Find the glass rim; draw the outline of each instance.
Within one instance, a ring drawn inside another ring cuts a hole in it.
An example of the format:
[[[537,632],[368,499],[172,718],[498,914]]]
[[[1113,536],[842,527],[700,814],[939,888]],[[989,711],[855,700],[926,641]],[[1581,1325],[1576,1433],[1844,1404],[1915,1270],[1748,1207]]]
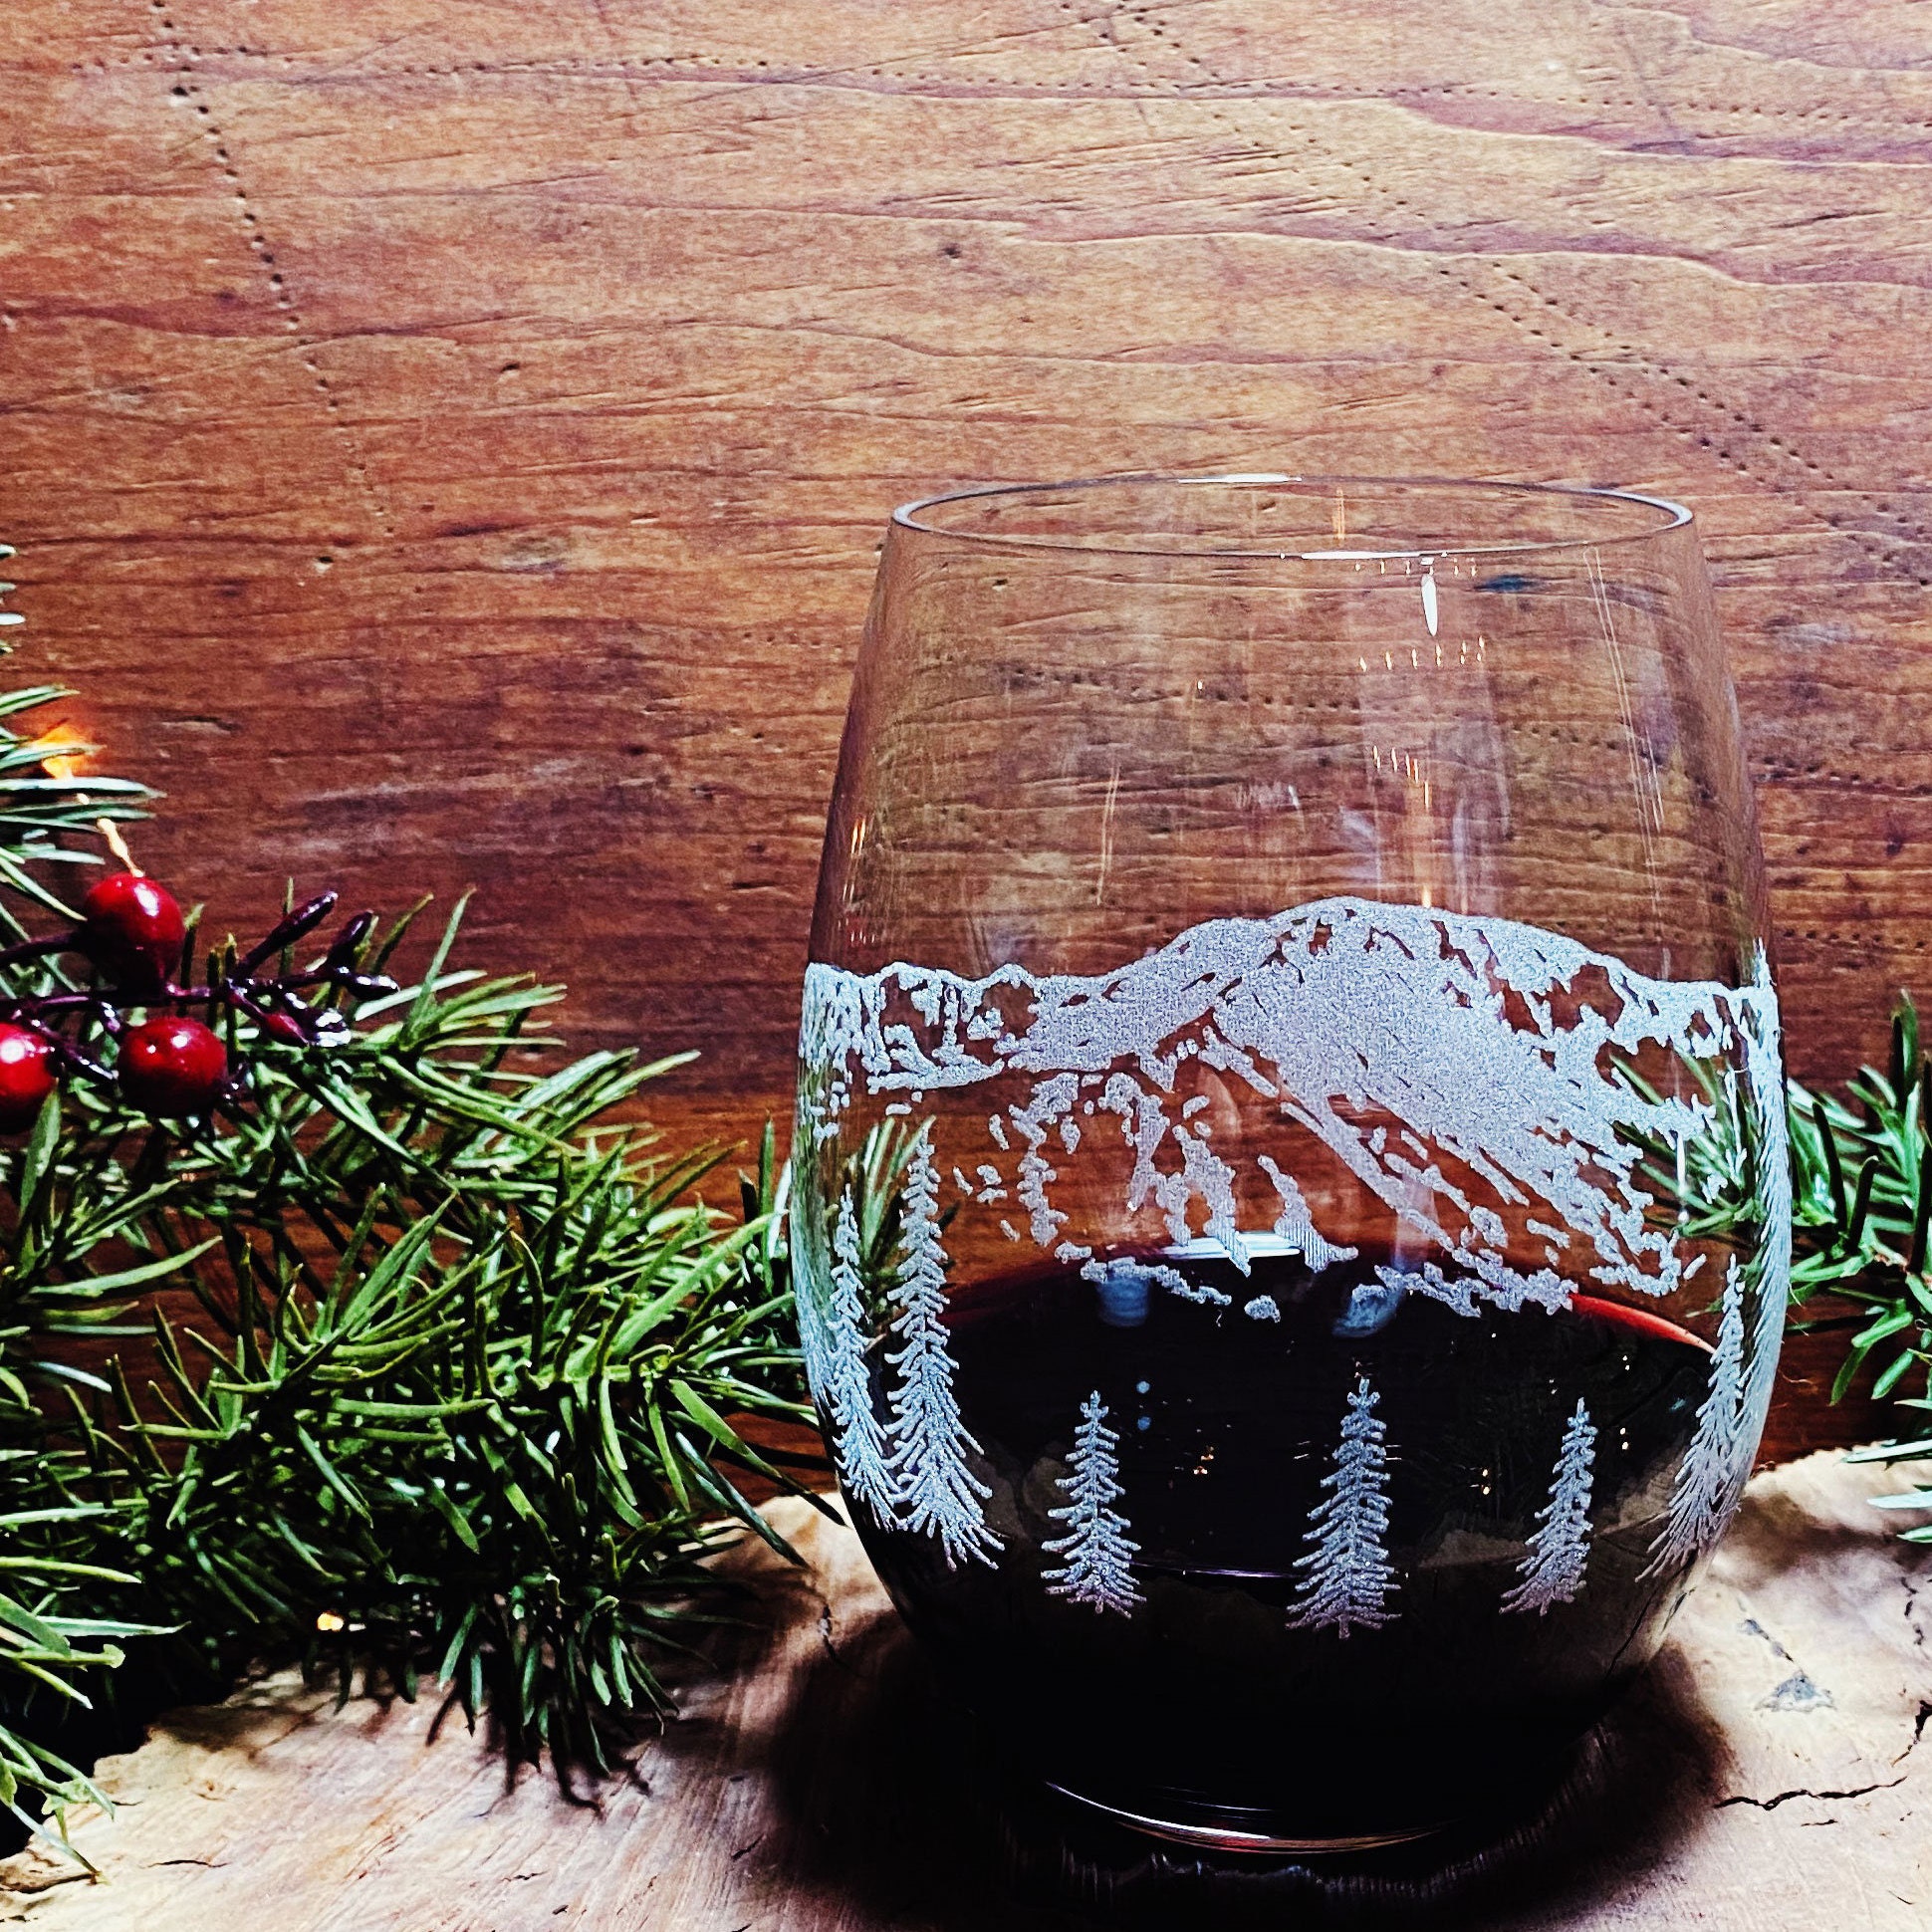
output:
[[[1424,475],[1382,476],[1272,472],[1163,473],[1136,472],[1044,482],[1007,483],[948,490],[898,504],[890,517],[892,527],[972,546],[1088,555],[1210,560],[1246,559],[1302,563],[1429,562],[1446,557],[1505,557],[1597,550],[1651,540],[1694,524],[1691,508],[1670,498],[1612,486],[1523,482]],[[1615,504],[1652,513],[1639,528],[1615,529],[1588,536],[1443,542],[1434,546],[1332,547],[1305,550],[1208,543],[1160,544],[1086,540],[1076,536],[1036,536],[945,525],[924,515],[948,505],[1108,489],[1239,487],[1289,487],[1340,492],[1397,489],[1453,491],[1498,498],[1539,498]]]

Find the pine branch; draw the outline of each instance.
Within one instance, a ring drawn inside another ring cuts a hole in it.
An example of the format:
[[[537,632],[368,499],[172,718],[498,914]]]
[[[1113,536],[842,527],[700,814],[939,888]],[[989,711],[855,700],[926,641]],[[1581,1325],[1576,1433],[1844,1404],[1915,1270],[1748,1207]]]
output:
[[[1922,1047],[1915,1007],[1903,994],[1894,1013],[1886,1068],[1863,1067],[1840,1094],[1812,1092],[1794,1081],[1786,1085],[1793,1218],[1792,1304],[1807,1318],[1796,1325],[1801,1331],[1847,1331],[1846,1351],[1831,1391],[1840,1400],[1863,1370],[1876,1366],[1871,1393],[1916,1413],[1932,1413],[1932,1260],[1927,1236],[1932,1214],[1932,1068]],[[1644,1143],[1641,1170],[1660,1219],[1691,1237],[1744,1247],[1757,1240],[1761,1211],[1736,1089],[1686,1061],[1708,1106],[1706,1129],[1682,1146]],[[1932,1422],[1920,1425],[1914,1415],[1894,1441],[1856,1452],[1854,1460],[1890,1464],[1932,1456]],[[1879,1508],[1932,1513],[1932,1485],[1877,1500]],[[1932,1521],[1903,1533],[1911,1541],[1932,1543]],[[1626,1066],[1620,1076],[1642,1090],[1641,1079]]]
[[[1918,1016],[1909,996],[1902,995],[1893,1017],[1887,1068],[1863,1067],[1840,1097],[1791,1087],[1795,1246],[1793,1303],[1814,1313],[1803,1328],[1851,1330],[1831,1398],[1840,1399],[1861,1371],[1876,1364],[1871,1393],[1921,1415],[1932,1411],[1932,1267],[1928,1267],[1928,1223],[1932,1215],[1932,1072],[1920,1042]],[[1932,1429],[1909,1416],[1894,1441],[1856,1452],[1851,1460],[1889,1465],[1932,1456]],[[1932,1514],[1932,1483],[1874,1501],[1875,1508]],[[1932,1520],[1903,1532],[1907,1541],[1932,1543]]]
[[[5,1554],[0,1560],[0,1681],[8,1723],[0,1725],[0,1802],[23,1826],[89,1863],[65,1835],[67,1810],[83,1803],[112,1809],[88,1775],[32,1735],[62,1704],[92,1708],[83,1682],[120,1668],[125,1657],[117,1640],[165,1635],[164,1630],[116,1615],[84,1614],[88,1596],[134,1585],[137,1578],[100,1563],[99,1538],[115,1512],[80,1499],[72,1460],[29,1449],[0,1450],[0,1490],[13,1505],[0,1514]]]
[[[716,1615],[706,1555],[743,1530],[786,1548],[745,1497],[745,1484],[800,1488],[740,1433],[741,1417],[809,1420],[787,1319],[786,1184],[770,1131],[735,1215],[696,1204],[719,1175],[721,1150],[665,1151],[645,1127],[612,1123],[669,1065],[606,1052],[567,1061],[543,1021],[561,989],[461,968],[459,904],[415,985],[387,979],[411,926],[359,917],[305,964],[334,895],[284,909],[259,942],[216,946],[202,978],[158,970],[146,983],[93,972],[52,869],[97,862],[104,826],[137,817],[146,793],[78,770],[89,748],[7,723],[65,694],[37,688],[0,696],[0,1019],[58,1045],[59,1082],[22,1139],[0,1149],[0,1800],[33,1822],[101,1795],[45,1743],[55,1709],[110,1688],[125,1641],[143,1645],[143,1669],[202,1686],[256,1657],[297,1654],[350,1689],[374,1679],[412,1696],[425,1673],[443,1680],[472,1724],[486,1715],[514,1759],[549,1754],[561,1780],[609,1767],[638,1722],[669,1707],[661,1667]],[[228,1074],[210,1107],[156,1120],[124,1074],[131,1022],[194,1011],[217,1028]]]

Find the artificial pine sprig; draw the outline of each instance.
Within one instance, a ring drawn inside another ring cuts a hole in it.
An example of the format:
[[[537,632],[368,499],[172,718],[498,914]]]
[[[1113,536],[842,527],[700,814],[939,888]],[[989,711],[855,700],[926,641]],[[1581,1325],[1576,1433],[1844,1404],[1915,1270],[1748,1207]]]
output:
[[[1820,1297],[1834,1310],[1803,1326],[1853,1330],[1832,1393],[1835,1401],[1869,1362],[1880,1360],[1871,1391],[1908,1409],[1932,1413],[1932,1266],[1928,1266],[1928,1223],[1932,1221],[1932,1071],[1921,1046],[1916,1009],[1903,995],[1894,1015],[1886,1070],[1864,1067],[1846,1088],[1847,1098],[1811,1093],[1794,1083],[1789,1087],[1795,1222],[1793,1300],[1802,1308]],[[1910,1436],[1855,1452],[1851,1460],[1889,1465],[1932,1456],[1932,1436],[1923,1426]],[[1932,1486],[1874,1499],[1878,1508],[1932,1513]],[[1903,1532],[1908,1541],[1932,1543],[1932,1522]]]
[[[1805,1330],[1848,1329],[1849,1343],[1831,1390],[1835,1402],[1875,1357],[1879,1362],[1871,1392],[1913,1410],[1932,1412],[1932,1254],[1928,1254],[1928,1224],[1932,1224],[1932,1069],[1921,1047],[1917,1014],[1909,996],[1903,996],[1894,1013],[1887,1069],[1862,1068],[1840,1097],[1786,1083],[1793,1207],[1792,1302],[1801,1311],[1821,1310],[1797,1326]],[[1755,1138],[1744,1130],[1735,1084],[1686,1059],[1681,1066],[1701,1091],[1705,1117],[1700,1133],[1680,1141],[1638,1141],[1655,1218],[1687,1238],[1737,1243],[1754,1238],[1761,1211],[1753,1170]],[[1920,1428],[1912,1437],[1854,1452],[1855,1461],[1889,1464],[1932,1456],[1932,1434]],[[1932,1512],[1932,1485],[1875,1501],[1880,1508]],[[1658,1092],[1625,1065],[1619,1077],[1653,1101]],[[1911,1541],[1932,1542],[1932,1523],[1905,1533]]]
[[[100,1535],[116,1528],[112,1506],[79,1501],[63,1489],[71,1460],[34,1448],[0,1449],[0,1492],[19,1505],[0,1513],[0,1688],[9,1712],[30,1706],[22,1690],[38,1692],[42,1708],[90,1704],[80,1682],[120,1668],[126,1656],[117,1639],[163,1636],[165,1631],[117,1616],[84,1613],[91,1596],[136,1585],[139,1579],[99,1562]],[[66,1849],[65,1818],[68,1808],[85,1802],[112,1809],[87,1774],[25,1728],[0,1723],[0,1804],[31,1830],[45,1831],[39,1812],[52,1814]]]
[[[738,1488],[746,1473],[796,1491],[781,1462],[745,1441],[738,1417],[805,1420],[781,1234],[785,1192],[771,1137],[732,1217],[697,1202],[719,1154],[666,1155],[646,1129],[606,1124],[665,1067],[604,1052],[559,1066],[541,1017],[560,989],[453,968],[460,905],[415,985],[396,987],[390,969],[411,923],[356,919],[309,965],[298,957],[334,895],[292,906],[259,945],[216,947],[198,984],[159,961],[165,914],[143,880],[134,954],[88,941],[94,908],[70,909],[49,868],[99,863],[101,822],[138,816],[140,788],[76,773],[77,746],[21,737],[7,721],[63,692],[0,694],[0,888],[1,1024],[47,1048],[52,1077],[30,1124],[0,1155],[0,1799],[28,1822],[100,1794],[53,1745],[63,1712],[110,1687],[123,1644],[140,1644],[143,1671],[199,1685],[257,1656],[301,1652],[351,1685],[374,1677],[411,1696],[421,1672],[442,1677],[471,1721],[485,1712],[515,1759],[549,1751],[560,1776],[608,1765],[635,1721],[667,1707],[661,1664],[713,1610],[705,1555],[740,1527],[780,1543]],[[183,1028],[190,1007],[221,1052],[222,1075],[177,1105],[129,1073],[141,1028]]]
[[[440,970],[421,986],[352,1007],[348,1034],[324,1050],[286,1045],[232,1016],[234,1052],[251,1070],[250,1105],[215,1119],[153,1125],[113,1090],[79,1083],[45,1109],[28,1143],[0,1158],[0,1200],[16,1206],[11,1293],[46,1321],[21,1324],[9,1422],[43,1451],[0,1475],[40,1495],[55,1478],[95,1506],[87,1527],[95,1573],[63,1594],[126,1628],[172,1625],[170,1646],[219,1677],[251,1655],[306,1650],[341,1673],[372,1668],[409,1695],[422,1668],[448,1678],[471,1718],[486,1708],[514,1757],[549,1749],[560,1772],[605,1766],[629,1719],[666,1706],[656,1669],[711,1583],[699,1561],[733,1522],[776,1539],[736,1488],[732,1468],[797,1487],[726,1418],[752,1413],[803,1421],[778,1225],[784,1199],[770,1144],[736,1227],[688,1199],[717,1156],[660,1157],[643,1130],[596,1132],[592,1124],[662,1069],[600,1054],[548,1075],[506,1064],[555,990]],[[85,1320],[124,1334],[127,1297],[166,1277],[192,1293],[199,1317],[150,1316],[158,1372],[141,1388],[119,1360],[97,1377],[47,1345]],[[52,1376],[68,1383],[65,1417],[19,1395]],[[112,1272],[86,1266],[109,1239],[138,1258]]]
[[[706,1211],[679,1203],[695,1164],[659,1163],[621,1138],[565,1159],[512,1147],[485,1129],[470,1152],[518,1175],[516,1209],[502,1217],[497,1188],[452,1188],[439,1209],[413,1220],[367,1203],[318,1293],[306,1285],[307,1257],[269,1245],[259,1212],[221,1214],[232,1242],[188,1268],[208,1319],[182,1331],[156,1314],[153,1402],[121,1385],[104,1424],[73,1404],[98,1489],[129,1502],[123,1562],[144,1579],[128,1603],[163,1602],[212,1672],[232,1668],[238,1641],[269,1652],[307,1649],[349,1688],[355,1669],[374,1667],[407,1696],[424,1668],[447,1680],[471,1721],[486,1707],[514,1758],[550,1749],[559,1768],[606,1765],[630,1718],[668,1708],[656,1668],[710,1583],[698,1561],[739,1523],[784,1547],[735,1489],[732,1465],[792,1486],[724,1417],[749,1412],[801,1417],[787,1394],[796,1362],[778,1328],[788,1300],[773,1279],[778,1192],[769,1149],[742,1222],[725,1234]],[[229,1296],[235,1280],[249,1282],[246,1318]]]
[[[1758,1136],[1746,1125],[1737,1079],[1692,1056],[1679,1056],[1677,1069],[1695,1087],[1704,1116],[1697,1134],[1675,1139],[1626,1131],[1626,1137],[1642,1156],[1638,1168],[1648,1184],[1647,1218],[1684,1240],[1736,1244],[1757,1239],[1762,1210],[1757,1182]],[[1665,1096],[1626,1060],[1616,1066],[1616,1077],[1653,1106],[1662,1106]]]

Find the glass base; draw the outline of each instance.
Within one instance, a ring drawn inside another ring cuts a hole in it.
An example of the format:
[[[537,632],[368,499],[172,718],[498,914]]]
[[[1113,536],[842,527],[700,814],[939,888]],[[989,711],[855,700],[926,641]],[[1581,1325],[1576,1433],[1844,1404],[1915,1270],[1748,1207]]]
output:
[[[1280,1828],[1261,1811],[1235,1811],[1229,1808],[1170,1804],[1161,1808],[1174,1815],[1152,1815],[1122,1807],[1053,1779],[1044,1779],[1045,1789],[1087,1812],[1135,1833],[1201,1850],[1266,1856],[1357,1853],[1413,1843],[1435,1835],[1451,1821],[1446,1819],[1372,1832],[1307,1835]]]
[[[1526,1764],[1505,1789],[1464,1779],[1428,1793],[1414,1789],[1350,1790],[1316,1774],[1302,1788],[1197,1791],[1161,1780],[1113,1779],[1106,1765],[1007,1766],[987,1789],[1002,1894],[1112,1932],[1173,1932],[1174,1927],[1212,1924],[1226,1932],[1278,1932],[1286,1925],[1377,1923],[1485,1924],[1484,1902],[1500,1906],[1567,1884],[1575,1862],[1604,1835],[1624,1843],[1631,1828],[1631,1790],[1598,1747],[1585,1747],[1566,1765],[1543,1766],[1558,1782],[1542,1786]]]
[[[1537,1737],[1518,1731],[1484,1742],[1465,1736],[1452,1745],[1427,1738],[1339,1738],[1324,1726],[1268,1762],[1185,1763],[1179,1754],[1149,1761],[1088,1751],[1008,1752],[1007,1789],[1033,1791],[1075,1838],[1096,1845],[1109,1836],[1130,1859],[1134,1842],[1155,1839],[1210,1859],[1226,1853],[1239,1868],[1261,1861],[1363,1859],[1372,1867],[1454,1857],[1502,1836],[1544,1809],[1574,1767],[1578,1741],[1572,1733]]]

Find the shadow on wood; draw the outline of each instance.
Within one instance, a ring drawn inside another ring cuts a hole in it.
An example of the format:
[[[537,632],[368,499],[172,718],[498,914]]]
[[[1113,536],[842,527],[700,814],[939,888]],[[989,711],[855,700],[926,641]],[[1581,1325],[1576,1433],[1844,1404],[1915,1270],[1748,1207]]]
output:
[[[1923,1827],[1932,1786],[1932,1551],[1900,1544],[1866,1500],[1897,1477],[1822,1455],[1756,1478],[1733,1532],[1676,1621],[1658,1663],[1587,1745],[1569,1783],[1542,1808],[1401,1864],[1216,1868],[1015,1804],[936,1693],[851,1535],[785,1498],[770,1513],[810,1566],[797,1571],[749,1541],[724,1561],[746,1582],[748,1622],[719,1634],[712,1671],[690,1666],[682,1717],[588,1809],[566,1804],[542,1774],[507,1785],[502,1761],[454,1722],[432,1736],[433,1702],[334,1705],[288,1673],[248,1686],[220,1710],[163,1719],[139,1750],[100,1767],[121,1811],[78,1821],[78,1839],[113,1882],[89,1887],[39,1852],[0,1864],[0,1920],[25,1918],[40,1932],[255,1932],[272,1898],[276,1932],[1031,1932],[1091,1923],[1415,1929],[1476,1923],[1486,1932],[1649,1932],[1694,1921],[1704,1932],[1839,1932],[1849,1899],[1869,1932],[1924,1932],[1932,1906],[1932,1843]]]
[[[1664,1857],[1704,1809],[1721,1747],[1681,1660],[1670,1654],[1581,1746],[1561,1786],[1420,1845],[1365,1856],[1305,1858],[1200,1855],[1082,1817],[1004,1769],[964,1713],[948,1701],[897,1617],[883,1612],[854,1630],[826,1633],[822,1652],[800,1677],[787,1722],[774,1739],[769,1775],[785,1830],[775,1854],[805,1887],[850,1893],[864,1923],[933,1925],[954,1932],[1068,1922],[1170,1928],[1205,1910],[1217,1925],[1282,1925],[1396,1928],[1494,1922],[1497,1913],[1535,1901],[1550,1909],[1602,1892],[1606,1869]]]

